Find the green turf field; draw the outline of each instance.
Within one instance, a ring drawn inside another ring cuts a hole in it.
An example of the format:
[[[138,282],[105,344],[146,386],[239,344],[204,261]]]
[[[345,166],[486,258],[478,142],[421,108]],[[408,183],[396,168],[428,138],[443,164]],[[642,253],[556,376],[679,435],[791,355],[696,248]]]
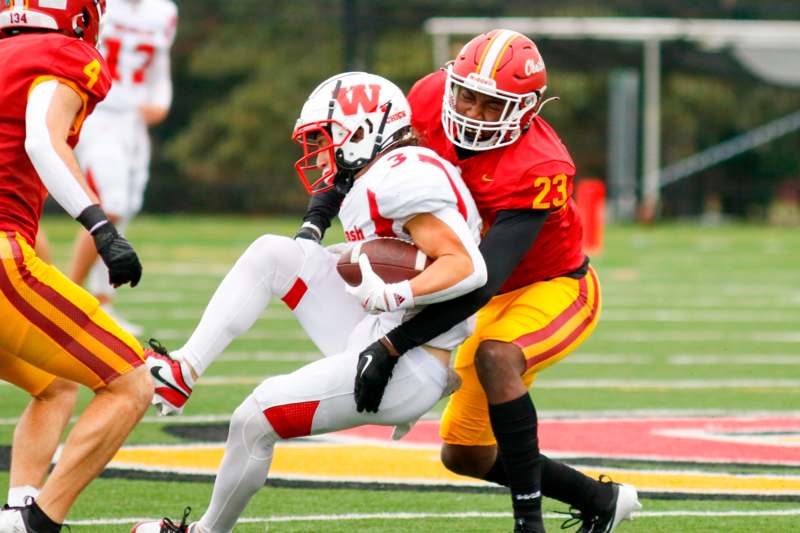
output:
[[[641,414],[710,414],[716,416],[771,413],[800,414],[800,231],[752,226],[705,227],[693,225],[608,227],[604,253],[593,260],[603,287],[603,314],[596,332],[577,352],[542,374],[532,392],[541,417]],[[187,338],[219,280],[253,238],[265,233],[291,234],[297,223],[295,219],[147,217],[136,220],[128,235],[141,255],[145,270],[140,287],[119,291],[118,308],[131,320],[147,327],[146,337],[156,337],[168,346],[178,346]],[[244,515],[251,519],[236,531],[379,531],[383,532],[474,531],[511,531],[508,496],[497,492],[469,493],[451,491],[371,490],[267,487],[258,494]],[[220,379],[212,384],[199,383],[184,415],[224,420],[255,385],[230,383],[240,377],[251,380],[292,370],[314,358],[314,347],[279,301],[205,374]],[[643,514],[620,527],[620,532],[800,532],[800,495],[773,501],[762,499],[643,498]],[[183,482],[106,478],[94,482],[75,506],[70,517],[75,531],[127,532],[134,518],[178,515],[187,504],[198,517],[206,506],[212,485],[205,479]],[[28,399],[8,386],[0,386],[0,445],[9,445],[15,420]],[[62,218],[50,218],[45,225],[53,245],[55,263],[65,269],[77,224]],[[164,423],[150,415],[129,438],[129,444],[186,442],[162,431]],[[749,466],[736,471],[798,475],[800,468]],[[562,504],[545,500],[545,511],[566,511]],[[6,490],[8,472],[0,472],[0,495]],[[559,530],[560,518],[546,520],[550,531]],[[601,464],[651,466],[617,460]],[[715,470],[734,470],[719,464]]]

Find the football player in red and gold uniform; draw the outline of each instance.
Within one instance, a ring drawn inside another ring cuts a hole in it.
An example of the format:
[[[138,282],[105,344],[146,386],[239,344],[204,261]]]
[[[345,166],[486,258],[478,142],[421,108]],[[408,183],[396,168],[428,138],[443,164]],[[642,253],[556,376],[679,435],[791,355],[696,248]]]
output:
[[[484,236],[480,247],[487,264],[488,282],[483,288],[452,301],[429,307],[363,351],[377,360],[396,357],[479,309],[475,333],[460,347],[454,365],[464,384],[451,398],[442,419],[442,460],[451,471],[507,485],[511,490],[517,532],[542,532],[541,493],[568,503],[579,511],[583,531],[611,531],[639,506],[636,491],[632,486],[598,482],[539,453],[536,412],[528,391],[538,373],[566,356],[588,337],[596,325],[600,311],[600,290],[598,279],[581,248],[582,231],[580,219],[571,198],[575,168],[570,155],[552,128],[540,117],[547,80],[545,64],[533,41],[511,30],[495,30],[471,39],[449,66],[418,81],[409,94],[413,125],[426,145],[459,168],[484,220]],[[332,194],[314,199],[297,237],[313,238],[322,234],[337,200]],[[368,376],[358,378],[359,402],[369,410],[378,410],[386,381]]]
[[[97,392],[69,435],[60,458],[38,495],[25,506],[0,510],[0,531],[57,532],[78,494],[103,469],[147,407],[153,391],[139,343],[98,309],[98,301],[36,256],[33,248],[43,205],[47,192],[93,234],[98,251],[109,266],[111,283],[137,285],[141,275],[141,264],[131,245],[118,234],[88,188],[72,152],[85,119],[109,90],[111,80],[104,61],[95,46],[105,0],[7,0],[0,9],[0,61],[4,65],[0,87],[2,133],[0,137],[0,292],[0,378],[28,391],[34,398],[16,428],[13,451],[15,467],[39,472],[40,484],[73,406],[62,409],[51,400],[63,383],[77,382]]]

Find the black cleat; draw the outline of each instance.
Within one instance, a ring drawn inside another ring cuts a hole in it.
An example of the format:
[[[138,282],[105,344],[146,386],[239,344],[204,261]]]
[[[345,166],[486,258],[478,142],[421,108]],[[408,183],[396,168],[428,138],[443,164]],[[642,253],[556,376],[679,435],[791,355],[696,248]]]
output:
[[[605,511],[595,515],[587,515],[578,510],[570,509],[571,518],[567,520],[561,525],[561,529],[567,529],[580,523],[577,533],[613,533],[622,521],[631,519],[631,514],[642,507],[638,500],[638,493],[633,485],[614,483],[605,476],[601,476],[601,482],[610,483],[613,493],[611,504]]]

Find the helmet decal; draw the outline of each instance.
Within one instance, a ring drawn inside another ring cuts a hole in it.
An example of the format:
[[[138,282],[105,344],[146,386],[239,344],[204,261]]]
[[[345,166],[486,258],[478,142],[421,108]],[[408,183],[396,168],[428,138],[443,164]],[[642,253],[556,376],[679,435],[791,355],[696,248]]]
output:
[[[380,101],[380,85],[374,84],[367,86],[362,84],[347,87],[339,91],[336,98],[342,111],[345,115],[354,115],[358,113],[360,108],[363,112],[370,113],[374,112],[377,108]],[[370,94],[368,95],[368,89]]]

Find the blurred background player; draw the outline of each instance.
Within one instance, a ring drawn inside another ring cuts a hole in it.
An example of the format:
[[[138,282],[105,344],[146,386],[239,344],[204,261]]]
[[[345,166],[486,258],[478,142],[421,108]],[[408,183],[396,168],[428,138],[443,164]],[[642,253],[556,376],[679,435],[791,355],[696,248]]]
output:
[[[466,320],[400,358],[382,362],[391,366],[380,413],[361,412],[354,399],[353,383],[356,375],[375,372],[374,362],[358,356],[358,351],[425,305],[462,295],[485,283],[485,266],[477,247],[481,223],[478,211],[455,168],[426,148],[418,147],[410,126],[410,108],[401,90],[383,77],[355,71],[334,76],[316,87],[303,107],[292,137],[303,147],[304,155],[295,166],[310,193],[336,187],[347,196],[339,217],[351,241],[369,241],[384,235],[413,241],[433,262],[410,281],[385,284],[372,270],[366,255],[359,256],[362,281],[358,287],[348,287],[335,268],[339,255],[312,241],[265,234],[250,245],[219,286],[186,346],[175,352],[172,360],[166,352],[147,358],[157,386],[154,400],[162,413],[177,413],[187,398],[174,392],[191,385],[190,372],[202,373],[235,337],[250,328],[274,296],[282,298],[325,357],[288,374],[267,378],[241,403],[232,416],[226,448],[208,509],[198,523],[176,525],[168,519],[139,523],[132,533],[157,533],[161,532],[222,533],[231,531],[251,497],[265,484],[277,440],[325,433],[366,424],[399,425],[415,420],[430,409],[447,392],[450,352],[470,334],[472,323]]]
[[[514,31],[499,29],[477,36],[465,45],[451,64],[417,82],[409,94],[413,124],[424,144],[458,167],[480,210],[485,230],[480,247],[488,266],[487,286],[461,298],[429,307],[362,352],[377,361],[390,359],[423,342],[480,309],[476,331],[459,349],[454,366],[464,384],[451,398],[441,420],[442,462],[454,472],[498,483],[510,487],[517,533],[543,533],[541,494],[573,505],[583,533],[610,532],[639,505],[636,492],[632,486],[598,482],[539,453],[536,411],[528,391],[537,373],[560,360],[582,343],[594,329],[600,312],[600,288],[596,276],[581,248],[582,224],[571,198],[575,167],[569,154],[554,131],[538,114],[543,106],[547,80],[545,64],[533,41]],[[313,200],[297,237],[312,238],[321,237],[339,200],[333,192]],[[378,410],[384,379],[366,375],[357,377],[357,400],[369,410]]]
[[[87,180],[100,199],[101,205],[123,235],[133,217],[140,211],[146,186],[148,181],[151,150],[148,128],[165,120],[172,101],[172,86],[170,68],[170,49],[174,40],[177,21],[177,8],[171,0],[108,0],[108,10],[104,20],[99,46],[108,64],[113,83],[108,95],[86,122],[76,154]],[[97,257],[91,238],[84,230],[77,237],[69,274],[71,279],[82,286],[86,280],[89,291],[99,299],[104,309],[121,325],[136,336],[142,333],[142,328],[123,319],[114,311],[112,304],[114,289],[108,283],[107,269]]]
[[[45,0],[7,1],[0,10],[0,59],[4,66],[0,82],[0,125],[0,312],[0,378],[27,391],[33,398],[15,429],[12,457],[11,492],[28,493],[23,506],[5,507],[0,512],[0,533],[57,533],[77,495],[99,474],[145,411],[153,392],[140,344],[99,308],[96,299],[36,256],[34,245],[42,209],[48,191],[67,212],[85,227],[109,272],[110,282],[115,286],[139,283],[142,270],[137,254],[108,219],[84,179],[72,150],[77,142],[84,120],[105,96],[111,84],[108,68],[95,46],[105,2],[101,0],[69,0],[59,3]],[[44,478],[63,429],[69,420],[75,398],[69,382],[81,383],[96,393],[68,436],[59,460],[45,483]]]

